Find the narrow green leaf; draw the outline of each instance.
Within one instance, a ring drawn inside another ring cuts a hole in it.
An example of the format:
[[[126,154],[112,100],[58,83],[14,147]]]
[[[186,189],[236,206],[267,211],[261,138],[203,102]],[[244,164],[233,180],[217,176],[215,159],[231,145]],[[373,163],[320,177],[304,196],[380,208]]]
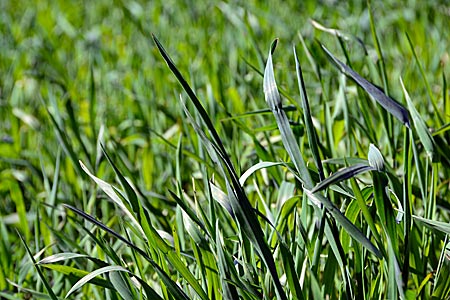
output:
[[[285,242],[283,241],[281,236],[279,236],[280,244],[281,255],[287,279],[292,295],[294,299],[300,299],[298,300],[304,299],[303,292],[300,286],[300,282],[298,274],[297,274],[295,265],[292,254],[289,249]]]
[[[101,144],[101,148],[104,154],[119,180],[120,183],[124,190],[127,197],[127,199],[130,203],[133,210],[138,220],[141,218],[139,211],[139,207],[138,200],[136,193],[128,182],[117,167],[116,166],[108,154],[104,146],[104,145]]]
[[[49,263],[41,265],[45,268],[53,270],[57,272],[79,280],[85,276],[89,274],[89,272],[82,270],[69,266]],[[105,279],[100,277],[96,277],[91,280],[90,283],[106,288],[113,289],[115,288],[112,285],[109,281]]]
[[[36,263],[39,264],[49,264],[61,261],[68,260],[75,258],[85,258],[89,257],[88,255],[84,254],[74,253],[67,252],[63,253],[58,253],[47,257]]]
[[[84,162],[78,161],[83,171],[93,179],[105,194],[107,194],[114,202],[130,219],[135,226],[135,228],[139,230],[144,236],[144,232],[140,224],[133,213],[128,208],[124,203],[122,199],[118,196],[116,190],[112,185],[93,175],[83,163]]]
[[[219,170],[225,179],[229,176],[231,181],[226,180],[227,192],[228,196],[231,201],[232,207],[242,228],[245,235],[251,240],[272,278],[275,285],[277,296],[283,300],[287,299],[280,282],[273,256],[268,246],[258,220],[248,199],[239,182],[238,177],[220,138],[215,129],[211,120],[195,94],[174,64],[163,47],[154,35],[153,38],[159,51],[166,63],[178,80],[196,108],[198,113],[202,119],[212,136],[212,141],[208,139],[206,135],[190,114],[183,101],[182,102],[184,110],[195,130],[204,143],[212,160],[219,166]]]
[[[438,108],[430,85],[422,65],[415,51],[414,46],[410,38],[409,33],[405,32],[407,39],[409,45],[413,54],[415,60],[419,68],[421,76],[425,84],[429,99],[433,107],[435,115],[437,116],[438,120],[438,124],[442,124],[443,122],[443,118],[442,118],[440,109]]]
[[[135,291],[133,291],[130,285],[126,280],[121,273],[117,272],[108,272],[111,274],[108,274],[109,280],[116,290],[120,295],[123,299],[136,299]]]

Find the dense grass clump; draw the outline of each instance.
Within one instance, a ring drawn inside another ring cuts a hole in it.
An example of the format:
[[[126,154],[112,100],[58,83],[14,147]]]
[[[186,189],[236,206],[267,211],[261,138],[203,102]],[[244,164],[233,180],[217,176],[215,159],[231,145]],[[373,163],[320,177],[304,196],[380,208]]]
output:
[[[444,1],[371,2],[301,1],[236,2],[154,1],[149,2],[99,1],[84,3],[61,1],[0,2],[0,199],[0,298],[91,299],[450,299],[450,215],[450,105],[448,97],[450,6]]]

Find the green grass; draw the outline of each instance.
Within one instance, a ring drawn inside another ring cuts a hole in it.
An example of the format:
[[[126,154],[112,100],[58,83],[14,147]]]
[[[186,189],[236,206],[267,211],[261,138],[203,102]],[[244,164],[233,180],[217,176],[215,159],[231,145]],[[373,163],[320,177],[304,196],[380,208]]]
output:
[[[448,96],[450,7],[445,1],[368,2],[298,1],[237,2],[153,1],[149,2],[101,1],[90,2],[44,1],[0,1],[0,263],[0,299],[261,299],[450,299],[449,193],[450,163],[450,104]]]

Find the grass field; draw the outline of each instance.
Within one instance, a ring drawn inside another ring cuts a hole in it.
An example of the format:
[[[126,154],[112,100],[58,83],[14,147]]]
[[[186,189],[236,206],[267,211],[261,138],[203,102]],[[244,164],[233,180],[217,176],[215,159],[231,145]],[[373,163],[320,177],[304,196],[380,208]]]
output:
[[[0,1],[0,299],[442,299],[450,299],[450,104],[448,82],[450,70],[450,6],[447,1],[281,1],[148,1]]]

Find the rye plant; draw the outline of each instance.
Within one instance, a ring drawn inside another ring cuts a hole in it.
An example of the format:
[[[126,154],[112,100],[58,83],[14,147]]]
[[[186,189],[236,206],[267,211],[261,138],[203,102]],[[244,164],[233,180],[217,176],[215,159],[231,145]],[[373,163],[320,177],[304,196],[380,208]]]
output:
[[[15,206],[15,213],[0,216],[0,298],[19,299],[25,296],[46,299],[450,299],[450,258],[448,213],[450,152],[449,142],[450,116],[445,68],[442,72],[441,94],[436,93],[410,35],[403,33],[410,61],[418,69],[417,78],[401,72],[390,72],[389,50],[382,42],[370,2],[366,2],[368,40],[358,40],[351,34],[309,20],[310,27],[322,34],[316,41],[299,33],[290,39],[258,40],[258,18],[248,10],[221,2],[213,8],[244,34],[253,53],[238,57],[233,46],[217,54],[214,49],[164,48],[171,33],[150,34],[145,17],[139,13],[139,3],[118,2],[118,11],[129,24],[122,29],[139,32],[146,51],[129,60],[146,70],[132,78],[125,70],[121,87],[114,71],[100,79],[107,57],[95,47],[102,47],[94,30],[84,40],[92,55],[81,70],[68,69],[60,57],[53,56],[55,44],[40,47],[27,83],[39,85],[34,112],[20,103],[28,95],[12,95],[9,107],[14,115],[1,157],[7,204]],[[221,73],[234,58],[243,61],[232,78]],[[77,35],[67,18],[59,17],[56,25],[68,35]],[[77,72],[88,81],[83,89],[69,79]],[[32,131],[38,132],[40,150],[34,155]],[[190,16],[201,18],[194,3],[188,6]],[[416,87],[422,85],[425,98],[417,98]],[[223,38],[241,45],[234,33]],[[125,103],[111,107],[106,104],[116,98]],[[212,65],[194,56],[200,52]],[[285,62],[289,68],[281,68],[278,60]],[[52,129],[52,133],[40,132],[40,128]],[[161,23],[168,21],[155,12]],[[157,7],[170,11],[171,5]],[[17,120],[26,125],[26,129],[19,127]],[[10,207],[0,207],[2,215]],[[230,55],[227,62],[219,55]]]

